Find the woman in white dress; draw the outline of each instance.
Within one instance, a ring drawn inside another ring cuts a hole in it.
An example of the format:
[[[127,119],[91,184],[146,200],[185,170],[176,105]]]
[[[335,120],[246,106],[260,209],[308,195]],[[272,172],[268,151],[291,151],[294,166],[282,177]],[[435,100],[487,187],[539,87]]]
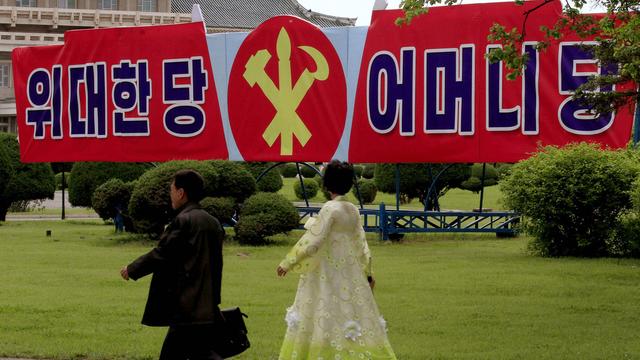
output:
[[[344,196],[352,187],[354,175],[353,168],[347,163],[334,160],[326,167],[323,183],[332,199],[323,206],[317,217],[309,219],[305,225],[306,232],[278,266],[277,271],[278,276],[285,276],[289,271],[301,273],[294,304],[287,309],[285,320],[288,326],[279,356],[279,360],[310,359],[316,360],[357,359],[397,359],[386,336],[386,322],[380,314],[373,296],[372,289],[375,283],[371,269],[371,257],[358,209],[349,202],[345,201]]]

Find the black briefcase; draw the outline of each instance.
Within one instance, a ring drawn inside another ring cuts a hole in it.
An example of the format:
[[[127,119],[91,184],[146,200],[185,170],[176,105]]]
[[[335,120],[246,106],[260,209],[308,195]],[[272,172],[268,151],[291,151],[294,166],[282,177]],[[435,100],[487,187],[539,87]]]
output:
[[[221,310],[222,320],[217,329],[217,335],[215,341],[215,352],[220,356],[224,358],[232,357],[241,353],[250,347],[250,343],[247,334],[248,332],[243,318],[249,317],[241,311],[239,307],[235,307]]]

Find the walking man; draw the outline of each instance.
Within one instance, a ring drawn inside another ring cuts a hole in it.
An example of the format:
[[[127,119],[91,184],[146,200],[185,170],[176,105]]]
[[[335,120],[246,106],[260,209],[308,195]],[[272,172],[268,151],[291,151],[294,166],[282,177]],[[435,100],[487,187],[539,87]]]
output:
[[[175,219],[167,226],[156,247],[121,269],[121,278],[136,280],[149,274],[153,274],[142,322],[146,326],[170,326],[160,354],[160,360],[188,360],[221,359],[213,350],[216,334],[216,326],[221,319],[219,310],[222,272],[222,244],[224,237],[224,231],[218,220],[200,208],[198,202],[204,197],[204,181],[201,175],[192,170],[181,170],[174,175],[170,188],[171,205],[176,214]]]

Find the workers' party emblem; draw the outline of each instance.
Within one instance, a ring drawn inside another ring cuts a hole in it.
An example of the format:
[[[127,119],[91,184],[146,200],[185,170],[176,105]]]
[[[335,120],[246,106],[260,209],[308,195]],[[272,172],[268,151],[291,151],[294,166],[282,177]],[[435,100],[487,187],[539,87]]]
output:
[[[287,16],[271,18],[248,35],[236,55],[230,75],[228,100],[231,128],[242,156],[265,160],[294,160],[299,159],[321,161],[330,159],[335,152],[344,128],[346,112],[346,89],[344,71],[334,47],[321,30],[312,24],[298,18]]]

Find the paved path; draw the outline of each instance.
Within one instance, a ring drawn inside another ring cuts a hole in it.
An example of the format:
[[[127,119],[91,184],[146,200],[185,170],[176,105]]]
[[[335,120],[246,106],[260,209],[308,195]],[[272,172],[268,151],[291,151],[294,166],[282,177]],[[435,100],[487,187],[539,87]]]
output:
[[[45,199],[41,205],[42,208],[49,209],[60,210],[60,213],[56,214],[36,214],[24,213],[19,215],[7,214],[7,221],[29,221],[52,220],[61,220],[62,198],[62,191],[59,190],[54,193],[54,199]],[[69,214],[68,210],[73,208],[68,199],[68,192],[65,190],[65,210],[67,210],[65,217],[67,219],[95,219],[99,218],[96,212],[79,214]],[[4,360],[1,357],[0,360]]]

